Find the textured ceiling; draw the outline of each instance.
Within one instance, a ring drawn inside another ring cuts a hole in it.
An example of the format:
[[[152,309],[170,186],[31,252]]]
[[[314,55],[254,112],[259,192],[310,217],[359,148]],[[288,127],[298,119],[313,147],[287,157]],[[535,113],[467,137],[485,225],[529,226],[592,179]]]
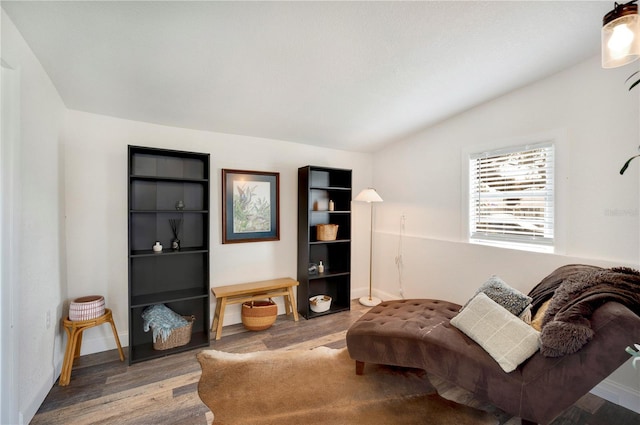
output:
[[[613,6],[611,1],[419,2],[226,2],[198,1],[56,2],[2,1],[2,6],[43,65],[68,108],[134,120],[202,130],[268,138],[368,153],[467,109],[573,65],[599,53],[600,19]]]

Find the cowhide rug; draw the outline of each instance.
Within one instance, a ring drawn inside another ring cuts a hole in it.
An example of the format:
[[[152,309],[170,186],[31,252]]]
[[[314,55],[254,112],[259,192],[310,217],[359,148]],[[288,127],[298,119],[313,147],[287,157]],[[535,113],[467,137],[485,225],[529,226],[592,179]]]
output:
[[[355,363],[349,357],[347,350],[321,347],[313,350],[267,351],[243,354],[234,354],[211,350],[202,351],[197,356],[202,368],[202,373],[198,386],[199,396],[214,414],[214,425],[291,425],[308,424],[357,425],[364,424],[495,425],[499,421],[491,414],[449,401],[437,395],[424,372],[419,370],[371,365],[367,365],[364,375],[355,375]]]

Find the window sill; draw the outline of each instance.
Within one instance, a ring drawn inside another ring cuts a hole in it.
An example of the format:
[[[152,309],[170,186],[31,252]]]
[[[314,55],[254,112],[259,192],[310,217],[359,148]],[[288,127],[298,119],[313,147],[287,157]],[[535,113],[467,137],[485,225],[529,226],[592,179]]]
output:
[[[555,251],[554,246],[521,243],[500,241],[487,240],[477,239],[469,239],[469,243],[473,244],[491,246],[500,248],[517,250],[533,252],[544,253],[554,253]]]

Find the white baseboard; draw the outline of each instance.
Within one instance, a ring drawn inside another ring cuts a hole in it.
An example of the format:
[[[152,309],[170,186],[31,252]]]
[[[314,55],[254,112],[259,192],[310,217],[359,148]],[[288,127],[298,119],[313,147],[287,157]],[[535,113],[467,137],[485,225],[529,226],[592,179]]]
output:
[[[80,355],[82,356],[86,355],[110,350],[117,349],[117,346],[112,334],[109,335],[87,338],[83,336]],[[128,346],[128,332],[122,333],[118,332],[120,342],[122,347]]]
[[[52,370],[48,377],[42,380],[39,388],[33,388],[31,399],[27,403],[23,410],[18,412],[20,425],[27,424],[32,420],[51,389],[58,375],[54,375],[54,371]]]

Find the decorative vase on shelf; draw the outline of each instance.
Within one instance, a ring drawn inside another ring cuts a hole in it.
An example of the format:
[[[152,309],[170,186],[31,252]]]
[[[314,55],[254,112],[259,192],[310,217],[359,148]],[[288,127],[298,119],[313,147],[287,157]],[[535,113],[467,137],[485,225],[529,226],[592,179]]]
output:
[[[182,219],[169,219],[170,226],[173,234],[174,238],[171,242],[172,246],[171,244],[173,250],[179,250],[180,248],[180,241],[179,236],[181,228],[182,223]]]
[[[175,207],[176,210],[180,211],[184,210],[185,206],[183,201],[181,200],[180,200],[176,202]]]
[[[162,252],[163,247],[159,241],[156,241],[152,248],[154,252],[158,253],[161,252]]]

